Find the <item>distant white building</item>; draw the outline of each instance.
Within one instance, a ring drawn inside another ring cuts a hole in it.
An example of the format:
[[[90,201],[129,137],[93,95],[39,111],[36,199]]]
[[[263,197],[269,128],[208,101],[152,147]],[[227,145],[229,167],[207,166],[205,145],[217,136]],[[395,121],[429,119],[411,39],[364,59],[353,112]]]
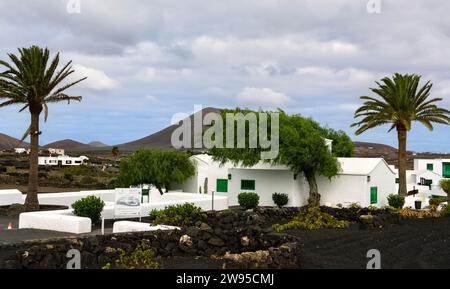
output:
[[[17,154],[26,154],[24,153],[29,154],[30,152],[30,150],[25,148],[14,148],[14,152]]]
[[[256,192],[260,197],[260,206],[273,206],[272,193],[286,193],[289,198],[288,206],[306,206],[309,195],[308,183],[303,175],[295,175],[287,166],[275,166],[265,163],[260,163],[252,167],[243,167],[235,166],[229,162],[222,166],[218,163],[213,161],[210,155],[197,155],[192,157],[197,166],[197,174],[182,184],[177,188],[187,192],[199,192],[200,188],[204,194],[203,182],[208,177],[208,193],[214,191],[219,195],[228,196],[229,206],[238,205],[237,195],[242,192]],[[382,158],[338,158],[342,170],[340,174],[330,180],[324,177],[318,176],[317,181],[322,204],[331,206],[339,204],[346,205],[353,203],[358,203],[363,206],[375,205],[382,206],[387,204],[387,195],[396,194],[395,173]]]
[[[56,157],[51,156],[47,157],[48,156],[40,156],[38,162],[39,165],[44,166],[78,166],[84,164],[89,158],[85,156],[75,157],[68,156],[62,155],[64,156],[54,156]]]
[[[63,149],[47,148],[46,150],[52,155],[64,156],[65,154],[65,150]]]
[[[446,196],[446,193],[441,189],[439,185],[440,181],[444,178],[450,178],[450,159],[414,159],[414,170],[406,170],[407,187],[408,191],[416,190],[424,196]],[[398,169],[395,169],[397,176],[397,183],[398,181]]]

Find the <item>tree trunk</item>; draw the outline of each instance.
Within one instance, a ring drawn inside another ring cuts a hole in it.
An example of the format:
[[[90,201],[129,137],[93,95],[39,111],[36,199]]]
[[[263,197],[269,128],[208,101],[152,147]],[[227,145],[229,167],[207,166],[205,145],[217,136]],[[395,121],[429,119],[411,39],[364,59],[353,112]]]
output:
[[[25,202],[25,207],[26,211],[34,211],[39,210],[39,203],[37,194],[38,192],[38,162],[39,140],[39,113],[32,112],[31,115],[30,138],[31,138],[30,145],[30,150],[29,159],[30,163],[29,170],[29,179],[27,196]]]
[[[398,194],[402,196],[407,196],[406,172],[406,150],[407,134],[407,130],[403,127],[399,126],[397,127],[398,137],[398,162],[399,184],[399,189]]]
[[[158,186],[157,188],[160,193],[160,195],[164,195],[164,193],[161,187]]]
[[[315,206],[320,206],[320,199],[321,197],[318,191],[318,188],[315,176],[315,174],[310,172],[306,173],[305,171],[305,176],[308,182],[309,186],[309,194],[308,205],[312,207]]]

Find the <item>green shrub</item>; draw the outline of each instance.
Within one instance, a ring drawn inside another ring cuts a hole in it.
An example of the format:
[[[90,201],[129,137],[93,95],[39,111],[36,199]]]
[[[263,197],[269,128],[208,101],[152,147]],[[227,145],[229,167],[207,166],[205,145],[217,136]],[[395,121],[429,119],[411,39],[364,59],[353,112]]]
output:
[[[442,210],[440,212],[440,217],[450,217],[450,207],[449,205],[445,205],[447,206],[444,206]]]
[[[390,194],[387,198],[389,205],[397,209],[402,209],[405,203],[405,197],[400,195],[394,194]]]
[[[450,179],[442,179],[439,184],[443,191],[447,193],[448,194],[450,194]]]
[[[379,208],[377,206],[371,205],[366,208],[370,211],[377,211]]]
[[[273,193],[272,198],[274,202],[278,207],[282,207],[288,204],[289,199],[287,194],[279,193]]]
[[[120,256],[112,262],[114,263],[109,263],[104,266],[103,269],[160,269],[161,265],[156,261],[154,259],[155,254],[152,248],[144,242],[143,242],[137,246],[133,252],[128,256],[124,250],[119,248],[118,251]]]
[[[381,210],[393,211],[397,210],[397,209],[391,206],[387,205],[386,205],[382,207],[381,206]]]
[[[81,165],[79,166],[71,166],[65,167],[62,171],[62,172],[64,175],[68,174],[76,176],[94,176],[98,175],[99,171],[96,167],[89,165]]]
[[[309,230],[313,230],[325,228],[331,229],[332,228],[339,228],[341,229],[348,228],[350,222],[342,220],[342,221],[335,218],[331,215],[321,212],[320,207],[308,207],[306,211],[300,213],[291,221],[286,224],[281,225],[277,224],[273,225],[276,231],[280,232],[280,231],[296,229]]]
[[[238,201],[239,205],[245,209],[252,209],[256,208],[259,204],[259,195],[255,193],[251,192],[243,192],[238,195]]]
[[[193,215],[202,211],[201,207],[197,207],[193,204],[189,203],[184,203],[186,204],[182,204],[166,206],[164,210],[152,210],[150,213],[150,219],[156,224],[162,224],[180,226],[187,226],[191,223],[191,218]]]
[[[100,222],[101,213],[105,205],[104,201],[99,198],[100,197],[93,196],[89,196],[87,197],[77,201],[71,205],[74,210],[74,214],[77,216],[82,217],[86,217],[90,218],[93,224],[99,224]]]
[[[362,207],[359,203],[355,202],[351,203],[348,207],[348,208],[353,209],[361,209]]]
[[[438,206],[442,203],[447,202],[447,198],[443,197],[436,197],[438,198],[434,198],[430,199],[429,204],[432,206]]]

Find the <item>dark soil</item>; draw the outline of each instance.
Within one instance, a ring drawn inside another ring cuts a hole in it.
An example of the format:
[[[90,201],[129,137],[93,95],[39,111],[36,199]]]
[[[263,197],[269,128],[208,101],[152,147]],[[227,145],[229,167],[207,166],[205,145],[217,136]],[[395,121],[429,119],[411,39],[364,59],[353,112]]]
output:
[[[382,269],[407,268],[437,268],[446,269],[450,268],[450,218],[431,218],[429,219],[418,219],[406,220],[400,225],[394,225],[378,230],[359,230],[356,225],[344,230],[328,230],[306,231],[298,230],[288,231],[289,234],[299,237],[299,242],[303,244],[301,268],[356,268],[365,269],[370,258],[365,257],[369,249],[378,249],[381,254],[381,265]]]

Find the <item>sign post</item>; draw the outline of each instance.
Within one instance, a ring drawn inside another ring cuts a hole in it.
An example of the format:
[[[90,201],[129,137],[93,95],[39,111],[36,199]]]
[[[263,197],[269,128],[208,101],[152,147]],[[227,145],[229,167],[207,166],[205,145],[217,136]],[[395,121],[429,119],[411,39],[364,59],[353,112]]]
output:
[[[142,190],[139,188],[121,188],[115,190],[115,195],[114,218],[118,217],[125,218],[134,218],[141,217],[141,196]]]

